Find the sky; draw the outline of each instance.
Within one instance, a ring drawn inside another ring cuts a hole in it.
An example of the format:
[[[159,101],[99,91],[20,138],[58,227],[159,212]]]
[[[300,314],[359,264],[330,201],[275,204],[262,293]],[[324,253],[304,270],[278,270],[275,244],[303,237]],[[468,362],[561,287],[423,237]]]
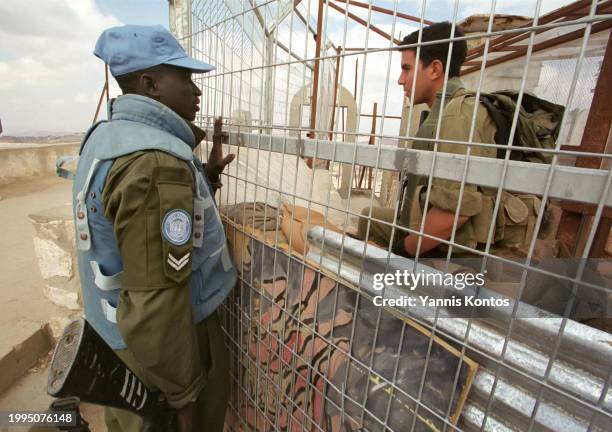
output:
[[[92,54],[97,37],[105,28],[126,23],[137,24],[161,24],[168,27],[168,0],[0,0],[0,115],[5,135],[40,135],[82,132],[91,124],[104,81],[104,64]],[[402,96],[396,84],[399,61],[397,54],[391,57],[391,74],[387,75],[388,53],[370,57],[364,70],[368,83],[378,83],[377,92],[365,87],[363,93],[362,112],[370,111],[373,100],[382,99],[380,83],[389,80],[387,107],[401,104]],[[434,20],[453,19],[455,0],[429,0],[424,17]],[[497,0],[496,12],[533,16],[535,0]],[[491,2],[484,0],[458,0],[457,19],[476,13],[489,13]],[[336,40],[341,40],[344,29],[344,17],[334,11],[328,15],[329,34]],[[351,21],[347,26],[347,46],[362,46],[365,35],[364,28]],[[400,0],[397,10],[419,16],[421,9],[419,0]],[[372,22],[389,33],[392,28],[392,18],[377,13]],[[569,2],[569,0],[542,0],[542,13],[547,12]],[[371,35],[369,47],[388,46],[388,42],[379,36]],[[414,28],[404,22],[395,27],[397,37],[405,35]],[[379,0],[376,4],[393,9],[395,1]],[[111,79],[111,97],[120,94],[115,81]],[[347,59],[346,67],[353,71],[354,59]],[[367,11],[354,10],[357,14],[367,19]],[[312,7],[311,16],[316,18],[316,7]],[[352,85],[345,80],[345,85],[352,90]]]
[[[92,54],[97,37],[106,28],[124,23],[141,24],[161,24],[168,27],[168,0],[3,0],[0,3],[0,115],[5,135],[43,135],[82,132],[91,124],[104,82],[104,64]],[[116,95],[120,92],[112,79],[111,95]]]
[[[358,58],[356,102],[359,112],[372,114],[374,102],[377,104],[377,114],[388,116],[401,116],[404,98],[402,89],[397,83],[400,72],[400,52],[386,52],[369,54],[364,62],[364,56],[345,56],[340,80],[342,84],[353,94],[355,86],[355,63]],[[429,0],[425,3],[424,18],[433,21],[460,21],[469,16],[476,14],[490,15],[492,2],[487,0]],[[349,48],[365,48],[367,28],[350,20],[346,23],[344,14],[330,8],[323,28],[327,36],[338,46],[344,44]],[[370,20],[371,24],[399,39],[418,29],[418,23],[402,19],[394,21],[393,16],[377,13],[369,14],[367,9],[351,7],[350,12],[365,20]],[[537,2],[533,0],[496,0],[495,5],[495,13],[534,17]],[[397,7],[397,11],[419,17],[423,10],[422,2],[418,0],[377,0],[373,3],[391,10]],[[308,37],[308,49],[304,50],[305,32],[297,36],[294,23],[293,47],[302,57],[314,58],[314,40]],[[400,120],[385,119],[383,124],[377,122],[377,133],[383,133],[387,135],[398,135]],[[368,48],[388,48],[391,42],[371,30],[367,38]],[[542,0],[540,7],[540,16],[571,2],[571,0]],[[370,117],[360,117],[358,131],[362,133],[370,133],[372,121]],[[310,14],[313,18],[313,27],[318,8],[316,0],[310,0]],[[308,9],[309,0],[302,0],[301,5],[303,11]],[[286,35],[283,40],[287,46],[289,39]],[[286,26],[282,31],[289,32]]]

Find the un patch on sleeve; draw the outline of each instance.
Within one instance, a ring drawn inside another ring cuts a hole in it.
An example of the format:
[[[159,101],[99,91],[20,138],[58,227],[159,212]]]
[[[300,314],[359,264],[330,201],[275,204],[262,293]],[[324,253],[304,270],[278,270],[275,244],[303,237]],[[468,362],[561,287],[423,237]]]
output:
[[[172,244],[178,246],[184,245],[190,239],[191,233],[191,217],[186,211],[179,209],[174,209],[167,212],[162,221],[162,234],[165,239]]]

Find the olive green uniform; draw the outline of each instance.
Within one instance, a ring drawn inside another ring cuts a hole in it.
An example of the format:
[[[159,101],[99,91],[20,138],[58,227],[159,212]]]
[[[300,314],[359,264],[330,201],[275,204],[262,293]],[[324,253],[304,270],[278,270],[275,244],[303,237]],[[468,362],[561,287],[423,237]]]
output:
[[[475,98],[468,97],[460,79],[455,77],[448,80],[446,91],[446,100],[441,120],[439,138],[443,140],[468,141],[473,117]],[[420,231],[427,180],[426,176],[407,173],[405,193],[399,220],[400,225]],[[433,178],[430,197],[430,205],[454,213],[457,207],[460,182]],[[479,103],[472,142],[494,143],[496,127],[483,106]],[[417,132],[416,138],[435,139],[443,93],[439,91],[428,115]],[[482,195],[476,185],[465,184],[460,215],[469,217],[478,214],[482,208]],[[391,239],[392,225],[372,221],[369,238],[380,244],[388,245]],[[456,241],[461,244],[467,243],[473,247],[477,246],[474,242],[467,240],[473,238],[474,224],[470,220],[456,231]],[[394,210],[389,208],[373,207],[372,218],[382,220],[391,224],[395,219]],[[466,154],[468,145],[438,142],[438,152]],[[474,147],[470,150],[472,156],[496,157],[496,148]],[[406,235],[404,231],[395,230],[393,251],[403,251],[403,240]],[[434,141],[415,140],[413,149],[431,151],[434,147]],[[367,226],[367,218],[359,218],[358,237],[365,238]],[[370,208],[362,209],[362,215],[367,216]]]
[[[495,224],[491,252],[514,254],[514,248],[527,246],[532,239],[541,202],[539,198],[530,194],[512,194],[506,191],[502,191],[500,209],[493,221],[493,213],[497,189],[465,184],[459,214],[469,219],[455,232],[454,243],[475,249],[483,249],[487,242],[491,224]],[[445,142],[441,140],[469,142],[476,100],[473,92],[465,90],[459,78],[451,78],[447,84],[447,97],[442,114],[437,151],[465,155],[471,146],[470,156],[497,158],[497,148]],[[424,207],[428,177],[407,173],[405,193],[399,220],[400,225],[420,232],[423,215],[427,213]],[[432,184],[428,205],[454,214],[458,207],[461,182],[434,178]],[[484,106],[478,103],[471,142],[495,144],[496,125]],[[371,222],[370,239],[387,246],[391,240],[392,228],[390,224],[396,219],[392,208],[372,208],[372,217],[389,223]],[[442,95],[439,91],[431,111],[417,132],[417,138],[435,139],[441,104]],[[406,232],[395,232],[393,251],[404,254],[403,242]],[[419,150],[434,150],[434,141],[417,140],[413,147]],[[359,218],[358,238],[366,238],[367,218]],[[448,248],[447,244],[441,244],[427,256],[445,255]],[[469,254],[455,248],[454,255]],[[368,208],[362,210],[362,215],[367,216],[369,212]]]
[[[217,312],[194,325],[190,300],[190,265],[171,275],[165,270],[165,251],[171,246],[179,257],[190,252],[192,247],[191,241],[178,247],[167,242],[161,232],[160,217],[170,209],[181,209],[193,216],[193,200],[194,178],[188,163],[160,150],[134,153],[116,159],[108,175],[103,194],[105,216],[114,222],[114,231],[124,263],[121,292],[117,310],[117,326],[129,349],[115,351],[119,356],[149,388],[158,389],[165,395],[170,406],[178,409],[190,402],[197,402],[200,430],[222,431],[229,391],[228,356]],[[105,417],[109,431],[142,431],[142,418],[124,410],[106,408]],[[129,259],[147,254],[147,259]]]

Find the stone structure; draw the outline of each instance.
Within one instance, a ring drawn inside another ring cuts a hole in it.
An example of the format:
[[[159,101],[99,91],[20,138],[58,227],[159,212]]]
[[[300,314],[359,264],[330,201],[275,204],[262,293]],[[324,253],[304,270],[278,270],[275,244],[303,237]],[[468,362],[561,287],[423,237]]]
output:
[[[58,305],[73,310],[78,310],[82,309],[79,286],[79,280],[76,265],[76,259],[74,235],[74,224],[70,205],[65,205],[50,209],[39,213],[28,215],[35,229],[34,248],[38,261],[40,272],[45,282],[44,293],[49,300]]]

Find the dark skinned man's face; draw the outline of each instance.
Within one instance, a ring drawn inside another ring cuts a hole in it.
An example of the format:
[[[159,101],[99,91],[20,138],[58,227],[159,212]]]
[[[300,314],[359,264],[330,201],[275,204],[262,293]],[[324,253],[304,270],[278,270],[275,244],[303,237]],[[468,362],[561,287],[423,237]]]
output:
[[[156,94],[152,97],[167,106],[184,119],[190,121],[194,121],[197,113],[200,108],[199,104],[202,93],[192,80],[192,74],[189,69],[168,65],[161,65],[156,68],[154,76]]]

